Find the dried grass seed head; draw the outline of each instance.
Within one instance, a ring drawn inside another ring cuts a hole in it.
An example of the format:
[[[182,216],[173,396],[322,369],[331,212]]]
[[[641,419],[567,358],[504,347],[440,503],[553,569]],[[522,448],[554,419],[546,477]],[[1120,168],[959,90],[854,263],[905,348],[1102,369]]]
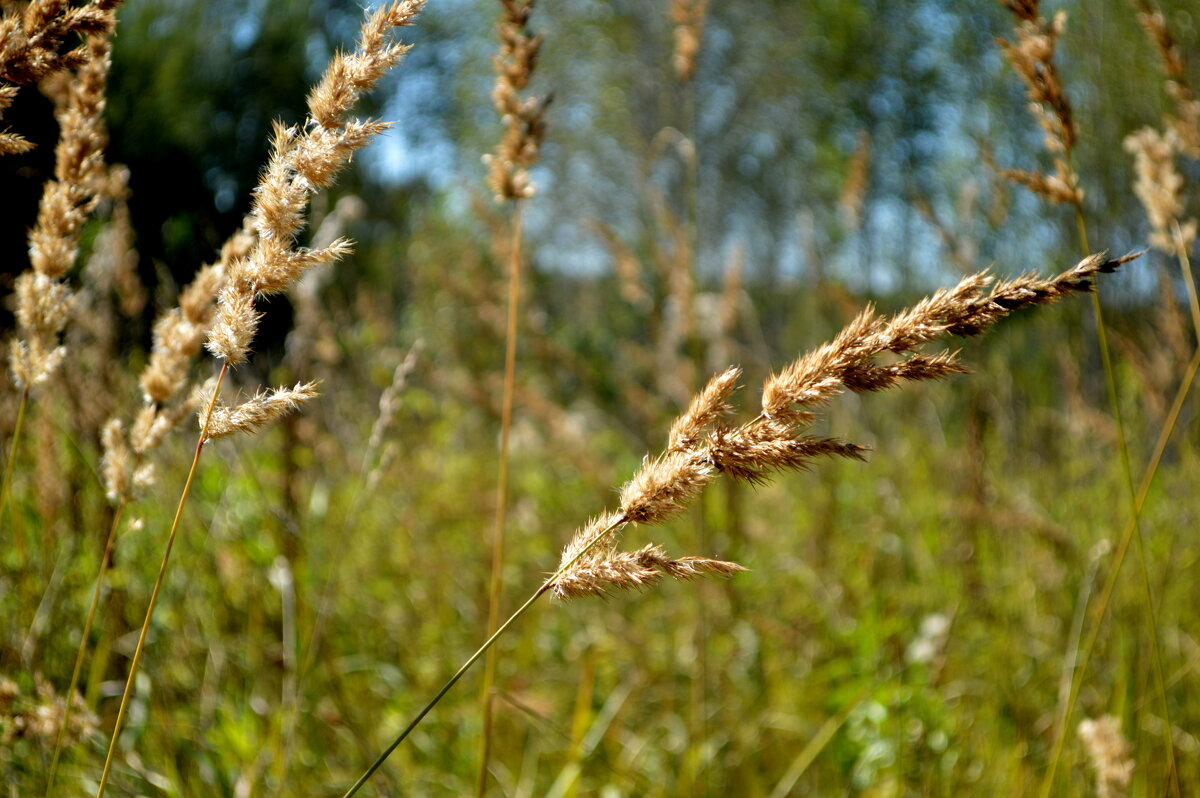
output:
[[[1182,238],[1181,246],[1187,251],[1195,240],[1197,224],[1195,219],[1179,220],[1184,211],[1184,180],[1176,168],[1176,156],[1180,151],[1178,136],[1172,131],[1161,133],[1148,125],[1125,138],[1124,148],[1134,156],[1135,177],[1134,192],[1145,209],[1152,228],[1150,241],[1153,246],[1168,254],[1177,252],[1173,226],[1179,222]]]
[[[354,53],[336,55],[309,97],[310,121],[302,128],[275,123],[271,157],[255,192],[251,214],[258,238],[248,254],[233,261],[219,299],[216,317],[207,345],[211,352],[233,366],[245,360],[260,318],[254,304],[258,295],[284,292],[306,269],[344,257],[351,245],[342,238],[321,249],[295,248],[295,239],[302,228],[309,200],[318,189],[329,185],[355,152],[388,126],[382,122],[345,120],[345,116],[358,98],[407,52],[409,46],[388,40],[394,28],[410,24],[426,0],[400,0],[385,4],[367,15]]]
[[[259,393],[247,401],[234,407],[214,406],[206,427],[207,406],[202,406],[198,414],[199,425],[207,441],[238,433],[252,433],[302,409],[305,404],[319,395],[316,382],[297,383],[293,388],[277,388]]]
[[[727,577],[746,569],[739,564],[710,558],[690,556],[677,559],[670,558],[660,546],[650,544],[634,552],[614,552],[602,559],[583,562],[554,581],[553,590],[555,598],[565,600],[587,596],[606,596],[617,590],[648,588],[658,583],[665,576],[688,581],[706,575]]]
[[[534,189],[527,170],[538,160],[545,133],[545,111],[550,99],[522,98],[521,93],[527,86],[534,72],[543,37],[530,32],[527,25],[535,0],[501,0],[502,13],[497,29],[502,48],[493,61],[496,78],[491,98],[505,125],[505,132],[495,151],[483,157],[489,168],[487,181],[497,201],[525,199],[533,195]]]
[[[709,428],[732,410],[727,400],[736,388],[742,372],[739,367],[731,367],[725,371],[713,377],[701,392],[697,394],[685,412],[676,419],[671,426],[668,438],[668,451],[682,451],[694,448]]]

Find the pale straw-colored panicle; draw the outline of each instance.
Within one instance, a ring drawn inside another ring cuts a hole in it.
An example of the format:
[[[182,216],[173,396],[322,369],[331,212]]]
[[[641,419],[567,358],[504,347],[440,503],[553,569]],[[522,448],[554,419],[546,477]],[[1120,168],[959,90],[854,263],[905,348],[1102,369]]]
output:
[[[715,476],[715,470],[702,454],[693,449],[685,451],[670,451],[657,458],[647,461],[642,468],[622,489],[620,496],[620,514],[631,522],[643,524],[657,524],[681,514],[691,502]]]
[[[489,168],[487,180],[497,202],[530,198],[536,190],[527,171],[538,160],[545,133],[545,111],[550,99],[522,98],[521,93],[528,85],[535,68],[543,37],[529,32],[528,22],[535,0],[502,0],[503,14],[497,27],[502,49],[492,62],[497,75],[492,94],[493,103],[505,124],[504,136],[494,152],[484,156],[484,162]]]
[[[378,405],[378,413],[368,440],[368,450],[378,450],[382,444],[384,436],[394,423],[401,406],[400,398],[407,386],[408,379],[416,367],[418,358],[423,345],[422,341],[418,340],[412,346],[404,358],[394,369],[391,382],[381,393]]]
[[[103,219],[83,268],[81,281],[83,288],[76,321],[100,346],[101,355],[106,361],[112,359],[117,331],[117,313],[126,318],[138,317],[144,308],[147,295],[137,270],[138,259],[128,205],[130,172],[125,166],[112,166],[106,170],[99,193],[101,200],[97,215]]]
[[[205,433],[205,439],[215,439],[238,433],[252,433],[300,410],[306,403],[319,395],[315,382],[297,383],[293,388],[276,388],[261,392],[245,402],[233,407],[219,405],[213,408]],[[199,416],[200,428],[205,429],[206,411],[202,409]]]
[[[1192,158],[1200,158],[1200,101],[1188,80],[1187,67],[1181,51],[1175,41],[1164,15],[1147,0],[1135,0],[1135,5],[1139,9],[1138,20],[1155,46],[1166,81],[1166,90],[1174,106],[1174,113],[1165,117],[1166,127],[1175,133],[1181,151]]]
[[[1063,87],[1054,59],[1057,43],[1065,28],[1067,15],[1061,10],[1049,21],[1042,16],[1038,0],[998,0],[1017,18],[1013,40],[996,39],[1007,59],[1025,86],[1031,112],[1044,133],[1044,145],[1054,164],[1054,175],[1011,169],[1001,170],[1004,176],[1023,185],[1052,202],[1077,205],[1082,202],[1083,194],[1077,175],[1070,161],[1077,135],[1071,105]]]
[[[214,304],[230,264],[247,254],[255,239],[255,232],[248,218],[243,227],[226,241],[217,260],[202,267],[180,293],[178,306],[162,312],[154,323],[150,356],[139,378],[144,403],[134,416],[128,438],[132,454],[116,452],[117,439],[101,439],[105,461],[124,462],[125,481],[134,491],[109,491],[110,499],[116,503],[139,496],[154,483],[154,466],[143,458],[145,454],[161,445],[164,439],[213,392],[209,384],[207,396],[200,396],[196,390],[189,390],[189,371],[202,346],[211,318]],[[120,427],[122,422],[115,418],[108,423]]]
[[[93,0],[81,6],[74,6],[65,0],[35,0],[26,4],[7,4],[0,19],[0,116],[12,104],[20,85],[35,83],[59,72],[78,69],[91,59],[92,37],[104,38],[110,36],[115,24],[115,9],[121,0]],[[32,148],[33,144],[17,133],[0,131],[0,155],[22,153]],[[75,44],[76,37],[82,37],[82,43]]]
[[[130,475],[132,468],[132,456],[127,441],[123,424],[119,419],[113,418],[108,421],[101,430],[101,440],[103,455],[101,466],[102,479],[109,501],[115,504],[128,494]]]
[[[1096,777],[1096,798],[1121,798],[1127,794],[1131,782],[1134,765],[1129,745],[1122,732],[1120,720],[1111,714],[1095,719],[1084,719],[1078,726],[1077,733],[1087,753],[1089,762]]]
[[[563,551],[558,572],[548,584],[559,598],[604,594],[611,589],[649,586],[664,576],[684,575],[664,562],[695,562],[691,575],[732,575],[739,566],[707,558],[671,560],[655,546],[633,552],[618,551],[618,536],[627,524],[658,524],[680,514],[720,474],[755,484],[766,483],[775,472],[803,469],[822,456],[862,459],[866,448],[834,437],[817,437],[804,434],[819,407],[843,391],[867,392],[888,389],[903,382],[937,379],[967,371],[950,350],[929,354],[914,350],[945,336],[976,336],[1012,312],[1092,290],[1096,274],[1113,272],[1138,254],[1112,258],[1097,253],[1057,276],[1046,280],[1030,275],[996,283],[985,273],[968,276],[951,288],[943,290],[890,317],[881,317],[869,308],[853,320],[829,343],[801,357],[765,381],[761,413],[749,423],[734,427],[725,423],[727,400],[734,390],[741,370],[732,368],[714,377],[672,426],[667,449],[657,457],[646,457],[640,470],[622,487],[619,510],[596,517],[577,533]],[[891,356],[890,362],[877,362],[884,353]]]
[[[66,354],[60,338],[71,311],[72,293],[63,279],[76,260],[80,233],[96,204],[104,170],[103,151],[107,138],[102,118],[110,48],[107,37],[90,36],[87,45],[87,57],[72,80],[63,82],[56,103],[56,114],[60,127],[54,179],[45,184],[35,225],[29,234],[30,268],[15,280],[17,335],[10,347],[10,367],[19,387],[27,390],[45,381],[58,368]]]
[[[1147,125],[1125,138],[1124,148],[1133,155],[1135,175],[1134,192],[1145,209],[1152,228],[1150,242],[1152,246],[1170,255],[1176,254],[1179,245],[1187,252],[1196,240],[1197,222],[1196,218],[1180,219],[1185,212],[1184,193],[1185,182],[1177,167],[1176,157],[1181,151],[1178,137],[1173,129],[1163,133]],[[1176,242],[1175,224],[1179,226],[1180,242]]]
[[[350,250],[349,242],[340,238],[319,249],[295,247],[295,239],[303,227],[305,211],[313,194],[331,183],[353,154],[389,125],[374,121],[348,120],[344,117],[362,94],[374,86],[378,79],[406,53],[410,46],[389,40],[389,34],[398,27],[410,25],[425,0],[402,0],[387,3],[368,15],[354,52],[337,54],[308,98],[310,118],[303,127],[276,125],[272,141],[272,154],[255,193],[251,215],[259,236],[250,253],[232,264],[218,302],[216,316],[207,341],[208,350],[231,366],[245,361],[261,315],[255,308],[256,297],[283,292],[310,267],[342,259]]]
[[[713,424],[733,410],[727,401],[736,387],[742,373],[740,368],[735,366],[713,377],[699,394],[697,394],[685,412],[673,422],[668,437],[668,451],[681,451],[692,448],[700,441],[705,433]]]
[[[648,588],[658,583],[665,576],[685,581],[707,575],[728,577],[747,569],[737,563],[702,557],[669,558],[660,546],[649,544],[636,551],[615,553],[607,558],[585,562],[555,582],[553,588],[554,596],[561,600],[590,596],[607,596],[614,590]]]

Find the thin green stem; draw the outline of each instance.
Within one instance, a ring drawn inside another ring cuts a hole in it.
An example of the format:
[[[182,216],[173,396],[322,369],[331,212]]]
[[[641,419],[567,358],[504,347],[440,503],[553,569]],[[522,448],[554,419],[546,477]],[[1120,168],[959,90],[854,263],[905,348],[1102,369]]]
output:
[[[501,428],[492,551],[487,631],[492,633],[499,621],[499,609],[503,584],[502,573],[508,486],[510,432],[514,397],[520,291],[522,232],[522,214],[519,200],[514,200],[511,209],[511,237],[509,251],[509,280],[505,364],[501,418]],[[475,795],[481,798],[486,792],[493,720],[493,688],[495,679],[496,657],[495,651],[490,649],[486,653],[481,691],[482,721]]]
[[[66,694],[67,699],[63,717],[59,726],[46,785],[46,798],[50,798],[54,784],[65,732],[68,726],[74,702],[73,698],[77,687],[95,616],[100,600],[100,596],[109,565],[113,546],[123,513],[127,505],[127,500],[123,498],[117,506],[103,550],[100,567],[77,653],[70,682]]]
[[[1118,545],[1096,608],[1081,662],[1072,681],[1064,719],[1069,717],[1082,685],[1082,680],[1096,643],[1112,597],[1123,561],[1137,528],[1132,517],[1128,520]],[[1200,366],[1200,347],[1198,347],[1186,369],[1184,378],[1180,385],[1156,444],[1155,450],[1145,471],[1136,498],[1136,505],[1139,511],[1143,507],[1165,450]],[[1060,726],[1051,761],[1051,768],[1043,784],[1041,794],[1044,798],[1048,798],[1053,787],[1054,769],[1061,755],[1064,743],[1066,722]]]
[[[1200,342],[1200,299],[1190,265],[1190,261],[1180,225],[1177,219],[1172,219],[1172,224],[1176,254],[1187,291],[1194,329],[1194,333],[1199,344]]]
[[[1098,628],[1105,612],[1131,537],[1135,540],[1143,591],[1143,600],[1149,629],[1152,664],[1166,728],[1165,741],[1167,751],[1168,775],[1174,795],[1179,796],[1180,790],[1174,752],[1173,735],[1157,630],[1157,617],[1140,523],[1140,516],[1145,497],[1144,492],[1135,490],[1131,461],[1099,293],[1098,285],[1092,295],[1097,327],[1097,336],[1105,374],[1111,410],[1117,425],[1119,455],[1132,510],[1132,514],[1108,575],[1102,600],[1101,613],[1089,635],[1089,643],[1072,684],[1056,738],[1049,770],[1042,786],[1042,797],[1047,798],[1052,790],[1058,766],[1064,749],[1066,732],[1098,632]],[[1081,203],[1076,202],[1074,207],[1081,248],[1085,256],[1091,252]],[[1143,485],[1147,491],[1162,453],[1156,451],[1156,456],[1143,477]],[[1163,448],[1173,426],[1177,413],[1164,428],[1159,440]],[[1190,374],[1179,392],[1184,396],[1191,381]]]
[[[121,730],[144,647],[153,613],[168,567],[170,556],[184,509],[197,469],[200,456],[206,441],[207,432],[223,380],[228,370],[228,361],[223,361],[206,413],[204,424],[198,437],[194,455],[169,533],[163,557],[131,662],[116,721],[112,733],[96,798],[102,798],[109,778]]]
[[[524,615],[540,597],[551,589],[557,581],[583,557],[610,534],[627,523],[628,519],[622,517],[596,535],[593,539],[540,585],[534,592],[463,664],[384,751],[346,792],[342,798],[351,798],[382,765],[391,754],[409,735],[424,718],[462,677],[520,617]]]
[[[18,444],[27,406],[29,402],[29,391],[26,387],[21,393],[13,435],[5,468],[2,486],[0,486],[0,525],[2,525],[7,517],[8,504],[14,463],[18,449]],[[14,541],[20,562],[24,566],[25,554],[25,546],[23,538],[14,529]]]

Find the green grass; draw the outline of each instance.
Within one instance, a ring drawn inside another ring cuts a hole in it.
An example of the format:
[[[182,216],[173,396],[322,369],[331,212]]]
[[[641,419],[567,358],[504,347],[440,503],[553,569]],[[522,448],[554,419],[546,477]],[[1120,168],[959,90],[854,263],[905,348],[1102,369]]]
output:
[[[752,570],[724,584],[666,584],[646,594],[538,606],[500,645],[493,774],[505,795],[770,795],[803,751],[810,760],[795,783],[797,793],[881,795],[1025,794],[1036,789],[1050,756],[1062,671],[1081,594],[1095,595],[1111,558],[1093,547],[1117,536],[1126,522],[1103,414],[1073,415],[1050,336],[1068,337],[1051,308],[1039,318],[1013,320],[964,354],[979,374],[899,393],[840,400],[830,412],[830,429],[875,447],[868,463],[831,463],[760,490],[739,489],[733,514],[725,484],[708,493],[703,508],[710,552],[737,557]],[[179,794],[339,795],[482,639],[486,616],[487,546],[494,462],[494,418],[452,389],[444,340],[422,358],[393,436],[401,453],[349,526],[342,527],[360,484],[358,462],[388,363],[366,361],[345,372],[314,414],[300,422],[298,451],[284,453],[282,431],[210,450],[203,461],[155,622],[122,748],[137,752],[138,768],[119,758],[112,794],[132,795],[156,788]],[[541,582],[574,526],[612,500],[612,487],[638,465],[618,414],[577,396],[573,411],[589,432],[577,441],[561,437],[518,408],[513,442],[511,534],[505,574],[507,610]],[[22,572],[10,547],[3,556],[3,611],[3,668],[28,690],[35,670],[61,689],[69,676],[107,518],[94,474],[94,447],[73,448],[82,530],[56,526],[51,554],[69,550],[31,668],[19,661],[20,644],[55,563],[35,560]],[[1199,475],[1193,435],[1185,426],[1164,463],[1143,518],[1173,719],[1179,730],[1196,729],[1197,642],[1195,506],[1183,500]],[[1161,738],[1136,572],[1122,577],[1070,723],[1109,712],[1121,717],[1137,763],[1131,795],[1159,794],[1164,783]],[[145,526],[121,536],[110,595],[93,636],[103,655],[85,665],[85,692],[108,725],[166,529],[169,503],[156,493],[130,510]],[[475,675],[441,704],[384,767],[378,787],[406,794],[461,795],[473,786],[479,717]],[[336,569],[336,589],[321,646],[300,681],[295,730],[288,733],[284,694],[291,661],[302,661],[323,585]],[[40,553],[44,522],[29,449],[15,471],[12,514],[30,552]],[[40,790],[48,749],[20,736],[0,749],[0,770],[22,795]],[[107,739],[97,732],[63,755],[61,795],[85,794],[98,775]],[[1158,427],[1139,401],[1140,383],[1122,371],[1135,464],[1143,463]],[[1091,775],[1071,732],[1060,785],[1067,795],[1090,795]],[[950,630],[927,662],[909,655],[924,618],[947,618]],[[178,439],[162,462],[159,492],[166,496],[181,482],[185,442]],[[693,522],[684,518],[654,537],[675,552],[692,551]],[[1177,733],[1183,785],[1200,781],[1195,737]],[[698,601],[704,604],[705,681],[696,685]],[[1089,370],[1080,399],[1095,408],[1102,388]],[[284,640],[285,605],[295,606],[295,640]],[[293,516],[284,513],[284,489],[303,497]],[[284,485],[285,454],[299,464]],[[54,413],[52,396],[31,412]]]

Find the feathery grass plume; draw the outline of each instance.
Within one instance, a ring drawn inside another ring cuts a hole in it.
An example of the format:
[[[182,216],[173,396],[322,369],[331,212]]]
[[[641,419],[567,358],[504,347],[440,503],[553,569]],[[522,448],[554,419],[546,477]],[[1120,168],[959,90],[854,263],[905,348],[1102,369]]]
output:
[[[1026,87],[1030,110],[1045,134],[1044,145],[1054,160],[1054,175],[1011,169],[1002,170],[1003,175],[1053,202],[1079,205],[1084,195],[1078,184],[1078,176],[1069,162],[1077,134],[1071,108],[1053,60],[1058,39],[1065,28],[1066,14],[1061,10],[1049,21],[1040,15],[1039,0],[999,0],[1017,19],[1014,42],[998,38],[997,43]]]
[[[214,381],[205,387],[206,397],[199,415],[201,426],[193,459],[180,498],[131,662],[96,796],[102,798],[108,782],[129,699],[181,519],[204,445],[210,438],[253,431],[296,410],[317,395],[313,383],[261,393],[237,407],[217,406],[221,385],[229,367],[245,361],[261,315],[254,307],[258,297],[285,292],[308,268],[338,260],[351,250],[349,242],[340,238],[319,249],[296,247],[296,237],[304,226],[304,216],[313,193],[329,186],[354,153],[389,125],[376,121],[349,120],[345,117],[364,91],[370,90],[384,73],[401,60],[410,46],[390,39],[394,29],[411,24],[426,0],[392,0],[366,15],[354,52],[334,55],[321,80],[308,96],[310,118],[302,128],[275,124],[271,156],[257,186],[250,216],[257,235],[247,254],[232,261],[225,272],[206,346],[223,363]],[[173,377],[163,384],[175,385]],[[202,303],[199,289],[195,300]]]
[[[128,504],[137,500],[153,486],[156,478],[154,464],[146,461],[146,455],[161,444],[165,437],[213,393],[214,382],[187,391],[187,372],[191,362],[199,352],[208,328],[214,303],[229,264],[246,255],[254,241],[253,229],[248,222],[223,245],[219,260],[202,268],[180,294],[179,306],[161,314],[154,325],[151,355],[140,377],[144,400],[127,435],[121,418],[112,417],[101,430],[102,467],[101,474],[107,497],[116,509],[103,548],[90,606],[84,622],[68,691],[73,692],[78,682],[96,614],[101,598],[123,514]],[[52,790],[64,739],[56,741],[47,782],[47,795]],[[68,720],[71,710],[69,705],[65,710]]]
[[[670,15],[673,26],[673,46],[672,65],[678,80],[682,82],[690,81],[694,75],[707,15],[707,0],[670,0]]]
[[[1111,715],[1105,715],[1097,719],[1086,719],[1080,722],[1077,733],[1087,752],[1089,761],[1096,774],[1096,798],[1120,798],[1125,795],[1131,781],[1134,764],[1118,718]]]
[[[245,361],[261,315],[254,308],[256,298],[283,292],[307,270],[320,264],[339,260],[350,251],[350,243],[342,237],[318,249],[295,247],[295,239],[304,225],[304,214],[312,195],[329,185],[355,152],[390,125],[377,121],[346,120],[345,116],[364,91],[370,89],[387,70],[402,58],[411,46],[388,40],[391,29],[409,25],[425,0],[393,0],[370,15],[361,30],[356,51],[337,54],[308,98],[310,119],[303,129],[275,123],[271,158],[256,190],[251,215],[259,235],[249,255],[233,263],[219,297],[215,321],[206,342],[210,352],[230,366]]]
[[[1176,134],[1181,151],[1193,158],[1200,158],[1200,101],[1187,79],[1186,64],[1162,13],[1148,0],[1133,0],[1138,10],[1137,19],[1155,46],[1166,79],[1166,89],[1175,106],[1175,114],[1167,117],[1167,126]]]
[[[29,389],[41,383],[57,369],[66,353],[59,340],[68,316],[73,294],[62,280],[76,260],[80,233],[96,204],[104,172],[103,152],[107,139],[102,117],[110,48],[107,37],[90,36],[85,59],[73,80],[64,82],[55,111],[61,129],[56,152],[55,179],[45,185],[36,223],[29,235],[29,251],[32,268],[16,278],[18,338],[11,345],[10,358],[11,369],[20,389]]]
[[[19,85],[33,83],[57,72],[78,69],[94,57],[90,54],[93,36],[104,38],[110,35],[115,25],[115,9],[121,0],[92,0],[84,6],[74,7],[66,0],[34,0],[25,6],[9,5],[0,19],[0,117],[15,99]],[[18,134],[0,131],[0,155],[21,153],[33,148],[33,144]],[[64,42],[72,35],[85,36],[85,42],[64,51]]]
[[[1139,20],[1155,45],[1165,74],[1167,91],[1175,103],[1176,114],[1165,116],[1165,133],[1148,126],[1126,137],[1124,147],[1135,156],[1135,193],[1145,208],[1152,228],[1150,243],[1162,251],[1177,258],[1188,294],[1195,334],[1200,338],[1200,299],[1188,259],[1188,253],[1197,239],[1198,226],[1195,217],[1181,219],[1185,207],[1184,180],[1177,167],[1177,156],[1181,154],[1200,158],[1200,104],[1186,80],[1184,62],[1162,14],[1152,8],[1147,0],[1138,0]]]
[[[1102,254],[1092,255],[1051,280],[1028,275],[994,284],[987,273],[975,274],[889,318],[881,318],[870,307],[847,325],[833,341],[801,357],[764,382],[760,416],[736,428],[723,423],[727,401],[741,372],[736,367],[714,377],[672,426],[666,451],[646,463],[621,490],[619,509],[590,521],[565,548],[552,587],[558,599],[604,594],[610,590],[654,584],[661,575],[678,577],[685,572],[665,564],[666,558],[657,547],[632,553],[617,551],[616,537],[627,524],[653,525],[677,516],[720,473],[751,483],[764,483],[776,471],[804,469],[817,457],[832,456],[861,459],[864,447],[835,438],[818,438],[803,433],[815,421],[815,410],[845,390],[860,392],[884,390],[904,381],[935,379],[967,371],[950,351],[927,355],[914,350],[946,335],[977,336],[1011,312],[1091,290],[1095,274],[1110,273],[1141,253],[1109,259]],[[702,558],[688,560],[687,578],[708,573],[728,575],[741,569],[736,564]],[[900,358],[895,362],[881,365],[876,359],[887,352]]]
[[[986,274],[975,275],[886,320],[869,310],[853,322],[831,343],[768,379],[763,399],[763,413],[737,428],[724,425],[717,410],[728,394],[729,371],[714,378],[674,428],[705,431],[704,439],[682,450],[668,450],[655,459],[647,458],[641,470],[622,489],[619,508],[590,520],[566,545],[558,567],[461,666],[343,795],[352,798],[462,677],[547,592],[568,599],[654,584],[664,576],[687,579],[709,574],[728,576],[745,569],[735,563],[700,557],[671,558],[657,545],[626,553],[617,551],[617,535],[630,523],[654,524],[677,514],[722,470],[737,480],[764,481],[773,471],[802,468],[819,456],[861,457],[863,447],[837,440],[805,436],[800,433],[815,418],[811,410],[843,390],[880,390],[902,379],[929,379],[963,371],[950,352],[928,357],[910,350],[944,335],[977,335],[1011,312],[1093,290],[1095,275],[1112,272],[1141,253],[1109,259],[1102,254],[1092,255],[1056,277],[1042,280],[1030,275],[999,283],[986,292],[990,279]],[[897,354],[901,361],[891,365],[876,365],[874,358],[885,353]],[[690,436],[677,435],[679,443]]]
[[[528,22],[535,0],[500,0],[503,6],[503,15],[497,27],[502,46],[493,62],[497,77],[492,94],[492,100],[506,126],[505,134],[494,153],[483,156],[489,168],[488,183],[497,201],[514,200],[531,197],[535,190],[527,170],[538,160],[545,131],[544,114],[551,98],[522,98],[520,93],[525,89],[532,75],[543,39],[541,34],[533,35],[528,28]]]
[[[1065,26],[1065,14],[1060,11],[1050,23],[1041,16],[1038,0],[999,0],[1017,19],[1015,44],[998,40],[1003,51],[1026,87],[1031,109],[1045,133],[1045,147],[1054,160],[1054,176],[1008,170],[1003,175],[1023,184],[1049,201],[1073,206],[1081,252],[1091,251],[1078,176],[1072,165],[1072,153],[1077,134],[1070,106],[1053,60],[1057,41]],[[1136,539],[1148,633],[1156,688],[1165,722],[1164,742],[1173,794],[1180,794],[1162,661],[1159,651],[1156,609],[1140,527],[1140,510],[1116,377],[1099,295],[1095,293],[1091,299],[1096,319],[1096,337],[1106,380],[1111,416],[1116,423],[1119,466],[1129,498],[1132,523],[1127,529]],[[1053,790],[1068,728],[1065,720],[1073,710],[1080,681],[1086,672],[1091,650],[1090,643],[1068,691],[1063,720],[1057,727],[1050,764],[1044,775],[1041,793],[1047,797]],[[1108,589],[1122,565],[1125,548],[1123,541],[1114,558],[1102,603],[1107,606]]]
[[[1179,138],[1173,129],[1163,133],[1147,125],[1126,137],[1124,147],[1135,159],[1135,177],[1134,192],[1145,209],[1152,228],[1150,242],[1152,246],[1170,255],[1177,253],[1174,228],[1178,224],[1181,240],[1179,244],[1187,251],[1195,241],[1197,234],[1197,222],[1194,217],[1182,222],[1180,218],[1184,211],[1184,179],[1177,169],[1175,156],[1182,151]]]
[[[216,405],[207,417],[206,439],[211,440],[238,433],[252,433],[298,410],[307,402],[318,396],[315,382],[299,383],[292,388],[277,388],[262,392],[235,407]],[[202,430],[206,419],[201,417],[200,421]]]

